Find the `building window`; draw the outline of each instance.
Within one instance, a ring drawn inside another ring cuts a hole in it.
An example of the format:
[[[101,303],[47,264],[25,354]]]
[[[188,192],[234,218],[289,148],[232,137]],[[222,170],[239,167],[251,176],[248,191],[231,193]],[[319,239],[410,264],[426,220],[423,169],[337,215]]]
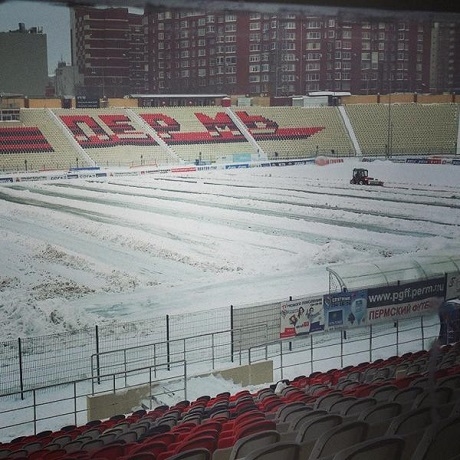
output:
[[[306,66],[305,70],[308,71],[319,71],[320,69],[320,63],[318,62],[314,62],[312,63],[307,63]]]
[[[307,53],[307,60],[320,60],[322,56],[321,53]]]
[[[309,50],[317,50],[321,49],[321,42],[311,42],[306,44],[306,49]]]
[[[308,39],[321,39],[321,33],[319,32],[307,32],[306,37]]]
[[[295,64],[283,64],[282,69],[283,72],[291,72],[295,71]]]

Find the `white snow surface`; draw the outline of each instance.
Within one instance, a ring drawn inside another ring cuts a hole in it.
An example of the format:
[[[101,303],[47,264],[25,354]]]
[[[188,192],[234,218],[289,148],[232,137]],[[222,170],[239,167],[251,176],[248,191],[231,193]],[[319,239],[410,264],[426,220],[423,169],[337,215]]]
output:
[[[343,163],[324,166],[309,165],[200,172],[183,175],[149,175],[111,178],[107,181],[77,180],[41,182],[23,182],[0,187],[0,230],[1,234],[0,305],[1,341],[15,340],[19,337],[43,335],[116,321],[134,321],[164,315],[253,303],[326,292],[328,288],[327,266],[337,263],[358,263],[392,257],[442,253],[458,254],[460,249],[460,166],[399,164],[388,161],[365,163],[350,158]],[[188,384],[188,399],[193,400],[205,393],[213,396],[224,391],[235,394],[242,386],[217,376],[192,378]],[[355,186],[349,183],[352,167],[367,167],[371,175],[386,182],[384,187]],[[2,434],[2,442],[30,432],[30,426],[20,425]],[[10,413],[12,424],[19,422],[15,413]],[[49,429],[58,429],[60,425],[49,422]]]
[[[402,255],[447,253],[458,254],[460,250],[460,166],[403,164],[386,161],[363,163],[356,159],[347,159],[342,163],[319,166],[312,164],[295,166],[205,171],[191,173],[113,177],[105,181],[76,179],[42,182],[20,182],[0,187],[0,230],[1,234],[0,307],[1,341],[66,331],[117,321],[135,321],[171,314],[256,303],[326,292],[328,288],[327,266],[337,263],[357,263]],[[384,181],[384,187],[350,185],[352,167],[366,167],[370,175]]]

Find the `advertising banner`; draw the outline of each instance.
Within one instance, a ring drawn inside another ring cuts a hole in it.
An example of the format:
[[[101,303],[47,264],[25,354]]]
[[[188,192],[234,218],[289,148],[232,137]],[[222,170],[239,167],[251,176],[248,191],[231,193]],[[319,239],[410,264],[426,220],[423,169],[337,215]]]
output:
[[[100,103],[99,98],[94,98],[88,97],[84,95],[77,95],[75,99],[76,107],[77,108],[86,108],[84,109],[93,108],[100,108]]]
[[[460,298],[460,274],[457,272],[453,273],[449,273],[447,274],[446,285],[446,300],[457,299],[455,298]]]
[[[425,280],[392,286],[368,289],[367,306],[368,320],[369,324],[373,324],[411,317],[418,316],[429,313],[436,312],[445,300],[446,286],[445,276]]]
[[[299,335],[307,334],[324,330],[323,303],[322,295],[308,298],[293,300],[281,304],[281,325],[280,338],[284,338],[295,337]]]
[[[325,322],[325,326],[328,330],[363,326],[367,324],[367,290],[360,290],[356,291],[347,291],[323,296]]]

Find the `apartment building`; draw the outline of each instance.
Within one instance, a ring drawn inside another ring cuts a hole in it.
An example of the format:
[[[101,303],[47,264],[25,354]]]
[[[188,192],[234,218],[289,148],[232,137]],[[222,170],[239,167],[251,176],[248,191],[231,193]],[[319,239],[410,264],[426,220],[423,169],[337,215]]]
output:
[[[451,92],[460,87],[455,71],[459,56],[458,23],[445,24],[433,23],[429,19],[420,20],[381,18],[358,18],[352,21],[349,16],[309,16],[298,14],[266,14],[258,12],[236,11],[210,12],[156,9],[147,6],[143,14],[130,14],[126,8],[99,9],[78,7],[74,9],[75,20],[73,49],[76,62],[84,76],[84,86],[99,95],[118,96],[130,93],[173,94],[222,94],[286,96],[304,94],[313,91],[348,91],[354,94],[370,94],[394,92]]]
[[[71,11],[71,31],[72,65],[76,66],[82,78],[82,87],[76,89],[76,93],[102,98],[111,97],[122,97],[127,94],[138,91],[143,92],[147,89],[144,59],[145,55],[142,20],[142,15],[132,14],[125,8],[110,8],[104,9],[84,7],[74,7]]]

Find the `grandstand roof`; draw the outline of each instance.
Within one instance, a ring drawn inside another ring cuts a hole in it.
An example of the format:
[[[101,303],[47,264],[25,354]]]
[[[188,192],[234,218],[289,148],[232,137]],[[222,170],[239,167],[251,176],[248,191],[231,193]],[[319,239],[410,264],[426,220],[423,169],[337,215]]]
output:
[[[228,94],[186,94],[188,93],[180,94],[173,94],[175,93],[167,94],[142,94],[129,94],[128,97],[135,98],[156,98],[160,99],[163,98],[201,98],[210,97],[215,98],[224,97],[228,97]]]
[[[312,97],[329,96],[351,96],[351,93],[348,91],[312,91],[308,93],[308,96]]]
[[[404,282],[427,279],[439,275],[443,275],[446,273],[460,273],[460,255],[426,255],[414,257],[393,257],[375,262],[366,262],[359,264],[348,264],[350,263],[339,264],[326,268],[329,273],[329,288],[330,292],[346,289],[349,290],[364,289],[368,287],[390,285],[394,285],[399,282]]]

